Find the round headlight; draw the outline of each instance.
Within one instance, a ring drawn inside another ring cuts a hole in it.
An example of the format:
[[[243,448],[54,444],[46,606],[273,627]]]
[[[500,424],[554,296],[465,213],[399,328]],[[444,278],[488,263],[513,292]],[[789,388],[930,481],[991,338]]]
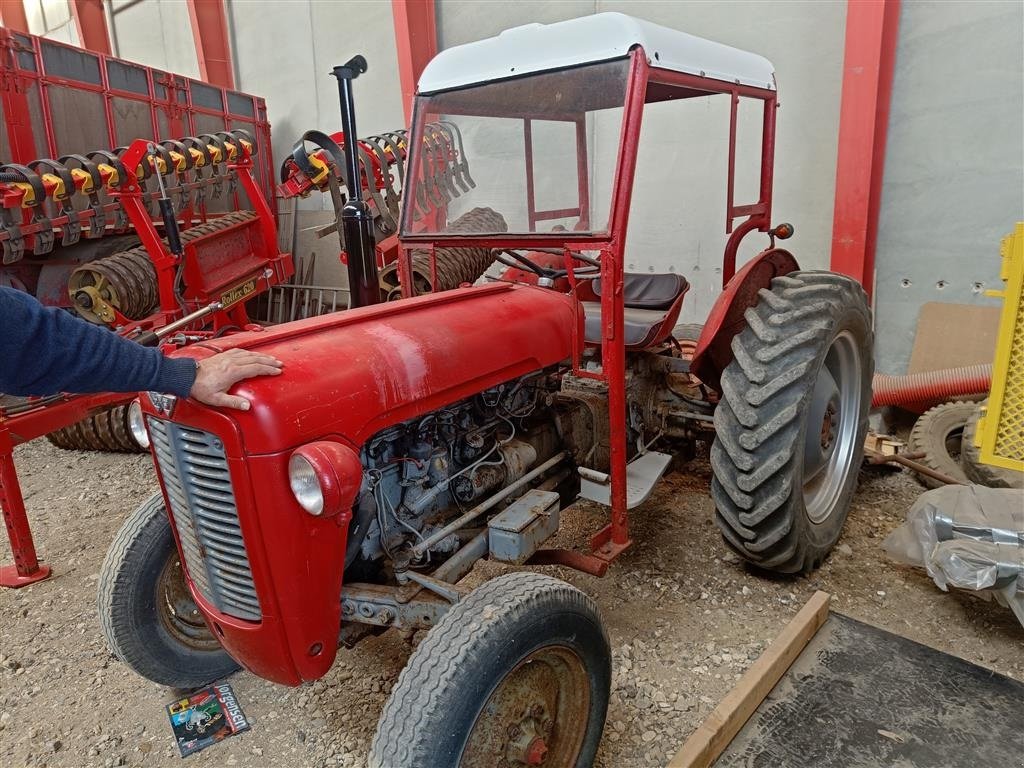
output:
[[[302,455],[295,453],[290,457],[288,467],[289,480],[291,489],[298,503],[310,514],[320,516],[324,510],[324,497],[319,478],[312,464]]]
[[[150,445],[150,439],[144,421],[144,417],[139,400],[137,399],[132,401],[128,407],[128,424],[132,437],[142,450],[149,449]]]

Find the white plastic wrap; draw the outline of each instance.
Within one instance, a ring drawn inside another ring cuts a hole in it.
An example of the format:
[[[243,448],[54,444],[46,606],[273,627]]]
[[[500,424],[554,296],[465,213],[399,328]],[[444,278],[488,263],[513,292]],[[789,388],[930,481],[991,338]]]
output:
[[[980,486],[950,485],[924,493],[912,504],[905,523],[890,534],[882,545],[890,556],[904,563],[925,568],[937,585],[945,591],[950,587],[988,592],[1001,603],[1011,608],[1024,625],[1024,494],[1019,490],[993,489]]]

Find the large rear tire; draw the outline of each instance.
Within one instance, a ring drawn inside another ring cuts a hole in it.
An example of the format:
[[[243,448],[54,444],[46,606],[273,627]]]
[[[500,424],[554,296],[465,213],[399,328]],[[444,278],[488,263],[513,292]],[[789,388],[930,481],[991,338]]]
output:
[[[728,545],[758,568],[784,573],[806,572],[818,566],[839,538],[857,482],[871,398],[873,334],[866,296],[860,285],[848,277],[828,272],[796,272],[773,280],[770,289],[761,289],[757,304],[745,312],[746,328],[733,339],[734,359],[722,374],[722,397],[715,414],[716,437],[711,454],[716,521]]]
[[[611,667],[609,642],[594,601],[568,584],[542,574],[519,572],[504,575],[482,585],[449,610],[414,651],[386,703],[371,748],[369,764],[373,768],[475,768],[479,766],[541,764],[555,768],[588,768],[593,762],[603,729],[610,692]]]
[[[206,625],[188,590],[162,496],[157,492],[127,518],[111,546],[101,569],[98,594],[98,611],[102,630],[112,653],[138,674],[156,683],[183,689],[198,687],[238,670],[238,665],[222,648]]]

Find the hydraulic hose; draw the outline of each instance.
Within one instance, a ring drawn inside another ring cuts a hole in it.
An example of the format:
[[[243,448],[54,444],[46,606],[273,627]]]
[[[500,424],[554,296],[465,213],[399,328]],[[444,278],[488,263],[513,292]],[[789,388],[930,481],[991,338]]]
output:
[[[872,407],[892,405],[906,407],[917,407],[947,400],[959,396],[988,393],[991,384],[992,364],[975,365],[900,376],[876,374],[873,379],[873,392]]]

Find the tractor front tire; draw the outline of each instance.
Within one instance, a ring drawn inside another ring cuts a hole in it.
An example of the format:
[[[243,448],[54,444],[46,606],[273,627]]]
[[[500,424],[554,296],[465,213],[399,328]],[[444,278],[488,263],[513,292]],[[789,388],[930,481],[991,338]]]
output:
[[[587,768],[592,765],[603,730],[610,692],[611,672],[609,641],[594,600],[570,585],[540,573],[519,572],[503,575],[477,588],[450,609],[422,641],[403,670],[383,710],[371,748],[369,764],[372,768],[470,768],[499,765],[548,765],[560,768]]]
[[[795,272],[773,280],[770,289],[761,289],[756,305],[745,312],[746,326],[732,341],[734,358],[723,373],[721,400],[715,412],[716,438],[711,450],[712,486],[716,522],[729,546],[756,567],[780,573],[801,573],[817,568],[839,538],[857,482],[872,395],[873,338],[867,298],[860,285],[848,277],[829,272]]]
[[[112,654],[138,674],[154,682],[176,688],[188,689],[203,686],[240,668],[223,649],[209,630],[188,589],[162,495],[157,492],[127,518],[110,548],[101,569],[98,594],[98,611],[102,630]]]
[[[923,465],[965,484],[970,483],[961,464],[965,427],[968,421],[978,408],[975,402],[950,402],[941,404],[926,411],[917,419],[910,433],[907,445],[909,453],[924,453],[923,458],[918,459]],[[932,489],[946,486],[943,482],[924,474],[918,474],[918,479],[927,487]]]

